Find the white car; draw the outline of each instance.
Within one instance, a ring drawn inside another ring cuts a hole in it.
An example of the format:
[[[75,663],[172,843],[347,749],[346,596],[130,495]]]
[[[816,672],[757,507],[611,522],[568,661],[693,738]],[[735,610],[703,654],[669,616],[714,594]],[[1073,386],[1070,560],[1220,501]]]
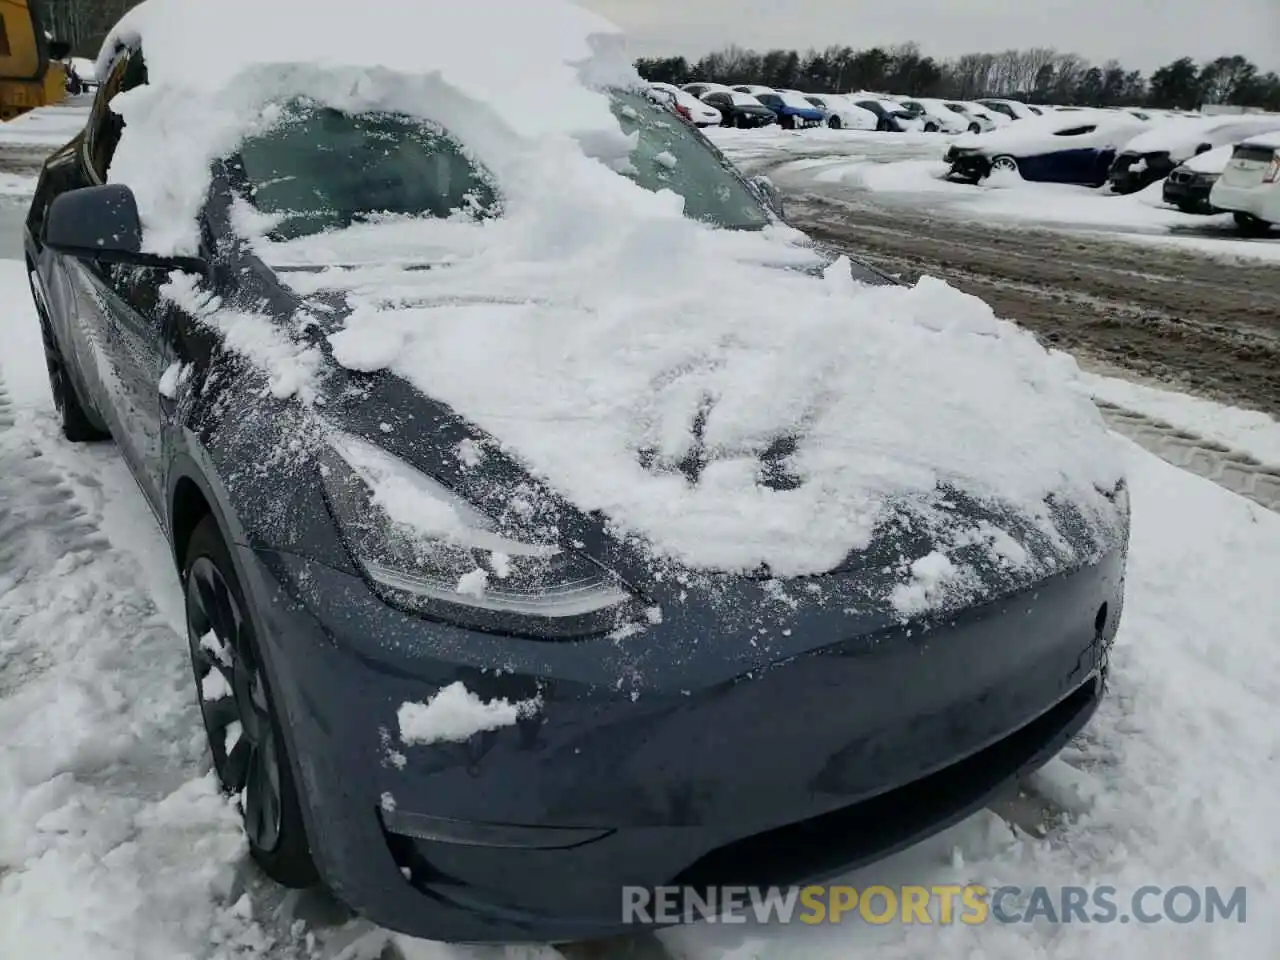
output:
[[[966,134],[956,138],[944,158],[951,164],[949,178],[975,183],[998,171],[1018,173],[1024,180],[1098,186],[1105,184],[1111,164],[1117,152],[1136,136],[1149,127],[1149,123],[1126,113],[1096,110],[1054,112],[1047,116],[1024,119],[1002,129],[979,135]]]
[[[1246,231],[1261,232],[1280,222],[1280,132],[1253,137],[1235,146],[1232,157],[1210,192],[1210,202],[1216,208],[1233,213],[1237,224]]]
[[[981,133],[990,131],[1011,122],[1007,117],[994,111],[989,110],[975,103],[956,101],[943,101],[944,105],[950,110],[965,118],[969,123],[966,130],[971,133]]]
[[[1251,137],[1280,130],[1280,115],[1188,117],[1176,118],[1155,117],[1150,130],[1135,138],[1117,155],[1109,175],[1112,190],[1122,194],[1135,192],[1166,177],[1181,163],[1196,155],[1218,147],[1237,144]]]
[[[972,130],[972,121],[962,114],[952,110],[942,101],[930,98],[916,98],[902,101],[904,107],[922,120],[924,132],[939,132],[951,134],[958,134],[966,132],[981,132]]]
[[[671,101],[673,109],[680,115],[698,127],[719,126],[723,118],[719,110],[707,104],[688,92],[672,84],[652,82],[648,85],[655,92],[666,96]]]
[[[1039,111],[1033,109],[1023,102],[1004,98],[983,98],[975,102],[981,105],[1004,115],[1011,120],[1021,120],[1034,118],[1040,115]]]
[[[833,129],[866,130],[876,130],[878,119],[874,113],[854,103],[846,97],[836,94],[807,94],[804,99],[828,113],[827,126]]]
[[[681,89],[686,92],[699,99],[703,98],[707,93],[715,91],[727,91],[733,89],[728,86],[723,84],[711,82],[692,82],[682,86]]]

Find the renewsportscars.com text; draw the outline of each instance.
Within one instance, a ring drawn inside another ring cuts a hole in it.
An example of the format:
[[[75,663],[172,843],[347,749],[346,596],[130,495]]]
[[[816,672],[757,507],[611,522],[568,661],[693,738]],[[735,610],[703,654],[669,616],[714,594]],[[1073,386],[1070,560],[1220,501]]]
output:
[[[707,888],[665,887],[624,887],[622,894],[622,919],[624,923],[665,925],[688,922],[782,924],[799,923],[812,925],[861,922],[866,924],[975,925],[988,923],[1143,924],[1246,923],[1247,896],[1245,887],[1142,886],[1126,892],[1107,885],[1089,886],[1034,887],[965,885],[923,885],[883,886],[812,885],[792,888],[731,886]]]

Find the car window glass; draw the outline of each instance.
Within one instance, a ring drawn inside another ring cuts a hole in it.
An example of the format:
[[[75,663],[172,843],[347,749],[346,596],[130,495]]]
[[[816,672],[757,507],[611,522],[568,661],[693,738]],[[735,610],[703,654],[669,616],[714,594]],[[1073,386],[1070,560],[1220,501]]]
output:
[[[306,100],[287,105],[280,121],[265,133],[247,141],[231,164],[243,177],[250,201],[260,210],[278,218],[271,235],[278,240],[293,239],[388,215],[447,217],[461,211],[477,214],[490,213],[498,203],[491,179],[463,151],[459,144],[436,126],[406,116],[384,113],[370,113],[353,116]]]
[[[1097,129],[1096,125],[1087,125],[1056,131],[1055,135],[1064,137],[1085,135],[1094,131]]]

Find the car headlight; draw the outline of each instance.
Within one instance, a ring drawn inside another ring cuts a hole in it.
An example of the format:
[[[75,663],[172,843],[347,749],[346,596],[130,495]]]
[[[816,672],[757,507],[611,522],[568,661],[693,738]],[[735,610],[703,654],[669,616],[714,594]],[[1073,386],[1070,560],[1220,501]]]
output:
[[[616,577],[588,557],[533,537],[514,538],[501,532],[496,523],[451,490],[373,443],[348,434],[334,433],[320,456],[320,473],[326,499],[354,560],[384,599],[417,612],[469,628],[550,639],[577,637],[607,632],[643,616],[643,604]]]

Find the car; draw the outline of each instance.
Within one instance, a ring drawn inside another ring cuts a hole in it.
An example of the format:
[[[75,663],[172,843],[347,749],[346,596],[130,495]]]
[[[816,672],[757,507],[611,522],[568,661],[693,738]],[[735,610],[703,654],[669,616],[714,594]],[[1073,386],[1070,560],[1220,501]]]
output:
[[[899,103],[881,98],[857,96],[854,100],[855,105],[872,113],[877,117],[876,131],[884,132],[918,132],[923,130],[923,121],[909,112]]]
[[[903,100],[902,105],[906,110],[921,120],[924,132],[939,132],[953,134],[968,132],[982,132],[982,125],[966,117],[963,113],[952,110],[942,101],[929,98],[920,98],[909,100]]]
[[[718,110],[722,116],[722,126],[735,127],[742,129],[753,129],[774,124],[778,118],[778,114],[752,95],[734,90],[712,90],[703,96],[703,102]]]
[[[780,126],[786,129],[793,129],[800,126],[810,126],[826,124],[827,115],[823,109],[815,106],[800,95],[788,92],[762,92],[755,95],[756,99],[775,113]]]
[[[1040,111],[1032,108],[1020,101],[1002,98],[983,98],[976,101],[980,105],[997,112],[1012,120],[1019,120],[1033,118],[1040,115]]]
[[[1266,133],[1280,129],[1280,116],[1206,117],[1165,119],[1153,124],[1151,129],[1135,138],[1117,155],[1110,169],[1108,179],[1113,192],[1124,194],[1135,193],[1165,178],[1178,165],[1196,155],[1224,145],[1236,143],[1254,134]]]
[[[1232,213],[1238,226],[1247,234],[1265,234],[1273,226],[1280,223],[1280,132],[1252,137],[1236,145],[1222,174],[1211,188],[1209,200],[1214,208]]]
[[[1209,199],[1212,188],[1231,160],[1235,147],[1233,143],[1194,155],[1177,166],[1164,181],[1162,188],[1163,201],[1185,213],[1196,214],[1213,214],[1222,212],[1213,206]]]
[[[969,103],[957,101],[944,101],[944,105],[953,112],[963,117],[968,121],[967,132],[976,134],[992,130],[1011,122],[1004,115],[986,109],[975,103]]]
[[[69,442],[114,439],[166,538],[183,596],[192,681],[217,777],[243,822],[249,855],[275,881],[298,888],[319,882],[368,921],[420,938],[466,943],[565,942],[627,932],[626,890],[817,881],[885,856],[966,817],[1053,756],[1097,710],[1123,608],[1130,516],[1123,465],[1096,408],[1033,337],[938,279],[905,285],[795,232],[708,139],[654,100],[603,19],[565,0],[479,0],[453,9],[445,32],[420,29],[432,16],[401,0],[317,7],[308,0],[143,0],[108,32],[98,65],[103,82],[83,130],[44,163],[25,219],[23,245],[59,423]]]
[[[752,95],[757,97],[762,94],[771,94],[779,92],[777,89],[766,85],[752,84],[742,84],[731,87],[736,91]]]
[[[724,119],[718,110],[689,93],[671,84],[650,82],[650,88],[668,98],[676,112],[697,127],[720,126]]]
[[[967,134],[954,140],[944,158],[950,165],[947,178],[975,184],[998,171],[1020,174],[1024,180],[1084,185],[1098,187],[1106,183],[1112,160],[1122,147],[1150,125],[1124,112],[1088,111],[1057,111],[1047,116],[1021,120],[1005,128],[976,136]]]
[[[684,91],[700,99],[701,99],[708,93],[714,91],[727,91],[733,89],[727,85],[713,82],[700,82],[687,83],[681,87]]]
[[[864,130],[875,130],[879,120],[878,116],[865,108],[860,107],[844,96],[835,94],[810,94],[805,97],[812,104],[826,113],[826,125],[833,129]]]

